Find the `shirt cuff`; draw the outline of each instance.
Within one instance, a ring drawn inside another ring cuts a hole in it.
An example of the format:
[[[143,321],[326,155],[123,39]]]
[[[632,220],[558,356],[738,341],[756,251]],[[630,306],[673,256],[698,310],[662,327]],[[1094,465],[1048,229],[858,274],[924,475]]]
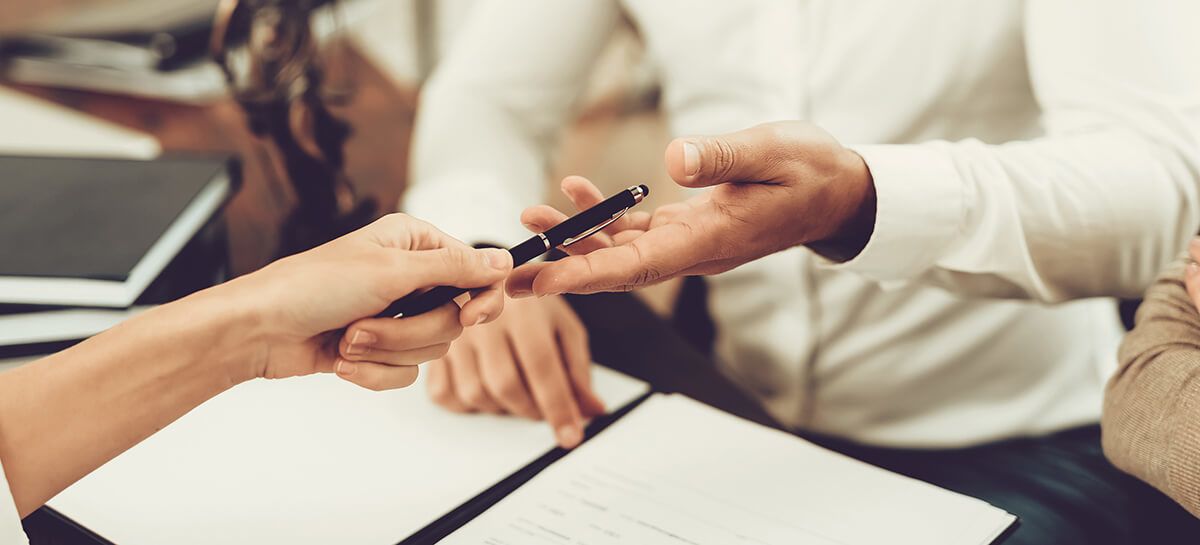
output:
[[[8,484],[2,465],[0,465],[0,543],[18,545],[26,545],[28,541],[23,529],[21,520]]]
[[[522,202],[507,185],[492,177],[487,176],[455,175],[429,179],[410,186],[401,203],[401,210],[417,218],[431,223],[448,234],[468,244],[482,243],[510,247],[533,235],[520,224],[520,215],[530,203]]]
[[[965,212],[965,201],[961,180],[951,159],[942,146],[935,143],[922,145],[883,145],[857,146],[852,148],[864,159],[873,177],[877,200],[875,227],[867,244],[857,256],[847,262],[839,263],[822,260],[828,268],[854,272],[883,283],[898,282],[914,278],[933,266],[960,231]]]

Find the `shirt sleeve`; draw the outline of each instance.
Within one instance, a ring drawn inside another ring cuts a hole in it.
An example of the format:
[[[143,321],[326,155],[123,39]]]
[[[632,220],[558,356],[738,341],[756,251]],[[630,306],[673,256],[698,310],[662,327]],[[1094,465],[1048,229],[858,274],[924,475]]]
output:
[[[2,464],[0,464],[0,545],[27,545],[28,541],[23,529],[20,517],[10,490]]]
[[[1194,28],[1200,17],[1200,3],[1171,0],[1041,0],[1026,4],[1026,49],[1034,92],[1043,112],[1044,138],[999,144],[970,141],[856,147],[874,176],[878,201],[875,231],[862,253],[850,261],[830,266],[860,273],[887,286],[916,282],[931,283],[965,295],[1028,298],[1051,302],[1101,295],[1137,296],[1200,224],[1200,35]]]
[[[482,0],[474,7],[447,54],[423,90],[413,135],[411,182],[400,208],[409,213],[432,222],[448,233],[470,243],[513,244],[530,236],[518,221],[523,208],[544,202],[546,181],[546,159],[559,132],[568,121],[573,106],[587,82],[591,69],[620,19],[619,5],[612,0]]]
[[[1184,259],[1180,259],[1153,284],[1137,314],[1136,327],[1124,340],[1119,353],[1119,368],[1108,384],[1102,420],[1102,442],[1105,453],[1117,467],[1147,482],[1180,503],[1194,515],[1200,516],[1200,315],[1187,293],[1183,280]]]

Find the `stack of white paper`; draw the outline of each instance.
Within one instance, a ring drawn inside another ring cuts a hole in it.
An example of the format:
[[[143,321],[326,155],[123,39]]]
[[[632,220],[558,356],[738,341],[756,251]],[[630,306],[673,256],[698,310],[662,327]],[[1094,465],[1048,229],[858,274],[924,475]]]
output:
[[[151,136],[13,90],[0,87],[0,117],[4,122],[4,130],[0,130],[0,154],[13,155],[111,157],[147,159],[157,156],[161,150],[158,141]]]
[[[70,340],[85,339],[106,330],[135,315],[145,311],[148,307],[137,306],[126,309],[115,309],[67,308],[9,315],[0,314],[0,347],[21,344],[43,343]]]
[[[259,381],[240,385],[205,404],[51,499],[48,505],[118,545],[259,544],[395,544],[544,454],[555,445],[547,424],[493,416],[453,415],[433,405],[421,386],[384,393],[366,391],[328,374],[280,381]],[[594,375],[596,391],[611,408],[621,406],[648,390],[646,384],[597,366]]]
[[[129,129],[11,89],[0,87],[0,118],[4,123],[0,133],[0,155],[111,157],[137,159],[149,159],[158,156],[161,150],[158,141],[150,135]],[[48,312],[0,315],[0,346],[79,339],[95,334],[116,324],[142,309],[103,310],[97,309],[68,309]],[[0,371],[25,362],[32,358],[20,358],[12,360],[0,360]]]
[[[452,545],[520,545],[542,543],[669,545],[798,545],[984,545],[992,542],[1016,519],[1012,516],[983,502],[879,469],[818,447],[793,436],[753,424],[680,396],[655,396],[577,450],[561,460],[441,543]]]

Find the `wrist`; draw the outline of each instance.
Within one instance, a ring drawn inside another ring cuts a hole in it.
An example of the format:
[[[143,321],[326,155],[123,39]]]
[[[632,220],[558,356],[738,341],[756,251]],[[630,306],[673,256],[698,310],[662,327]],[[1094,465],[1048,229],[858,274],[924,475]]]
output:
[[[189,302],[188,315],[199,323],[205,334],[198,337],[207,345],[198,352],[206,355],[204,364],[213,366],[214,372],[224,374],[233,385],[260,377],[269,357],[270,348],[262,308],[257,304],[252,290],[245,289],[244,280],[240,278],[195,294],[183,301]]]
[[[858,153],[846,148],[840,169],[841,173],[837,178],[838,182],[831,188],[835,195],[829,202],[837,203],[831,207],[831,232],[819,240],[808,243],[808,247],[819,254],[831,260],[842,262],[852,259],[864,249],[874,232],[877,204],[877,198],[872,175],[864,159]]]

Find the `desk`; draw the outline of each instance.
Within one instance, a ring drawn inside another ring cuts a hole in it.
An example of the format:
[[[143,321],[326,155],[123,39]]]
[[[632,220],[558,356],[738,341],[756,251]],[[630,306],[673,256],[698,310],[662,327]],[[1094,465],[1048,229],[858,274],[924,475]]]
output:
[[[743,395],[718,374],[712,362],[693,349],[665,321],[661,320],[631,294],[604,294],[571,298],[571,302],[591,331],[592,350],[597,360],[625,373],[648,381],[660,391],[679,392],[755,421],[769,423],[770,419],[753,401]],[[91,534],[68,519],[48,508],[43,508],[28,517],[25,523],[31,542],[36,545],[82,544],[108,544],[105,540]],[[506,476],[497,474],[497,482]],[[398,541],[405,536],[396,536]]]
[[[292,202],[290,187],[274,183],[266,169],[271,167],[257,151],[237,105],[229,100],[203,106],[186,105],[75,91],[18,87],[22,91],[155,136],[165,152],[238,153],[244,160],[244,185],[227,210],[233,274],[243,274],[260,268],[273,257],[279,226]],[[668,325],[629,293],[571,298],[590,331],[596,360],[653,384],[659,391],[680,392],[762,423],[771,420],[754,402],[744,396],[718,374],[712,362],[695,350]],[[345,53],[340,60],[354,77],[356,92],[352,102],[336,111],[350,121],[356,130],[347,145],[347,170],[361,195],[373,197],[386,209],[397,201],[405,183],[408,145],[415,103],[415,90],[399,88],[352,48],[334,48]],[[41,509],[25,519],[31,541],[36,544],[105,543],[49,509]]]
[[[243,126],[240,111],[229,101],[205,107],[183,106],[74,92],[24,89],[32,93],[155,135],[167,151],[238,152],[246,158],[245,186],[228,211],[234,272],[243,273],[258,268],[272,256],[278,225],[290,201],[278,198],[279,192],[290,193],[288,188],[273,187],[264,172],[266,165],[251,151],[251,137]],[[773,422],[759,407],[719,375],[712,362],[689,346],[674,330],[628,293],[570,298],[592,335],[593,353],[598,361],[651,383],[659,391],[678,392],[755,421],[769,424]],[[346,62],[353,66],[360,86],[357,99],[341,112],[356,125],[356,132],[348,147],[348,168],[361,193],[375,197],[384,207],[395,201],[402,190],[415,93],[394,88],[386,78],[350,49]],[[80,543],[104,543],[46,508],[28,517],[26,524],[33,544]]]

